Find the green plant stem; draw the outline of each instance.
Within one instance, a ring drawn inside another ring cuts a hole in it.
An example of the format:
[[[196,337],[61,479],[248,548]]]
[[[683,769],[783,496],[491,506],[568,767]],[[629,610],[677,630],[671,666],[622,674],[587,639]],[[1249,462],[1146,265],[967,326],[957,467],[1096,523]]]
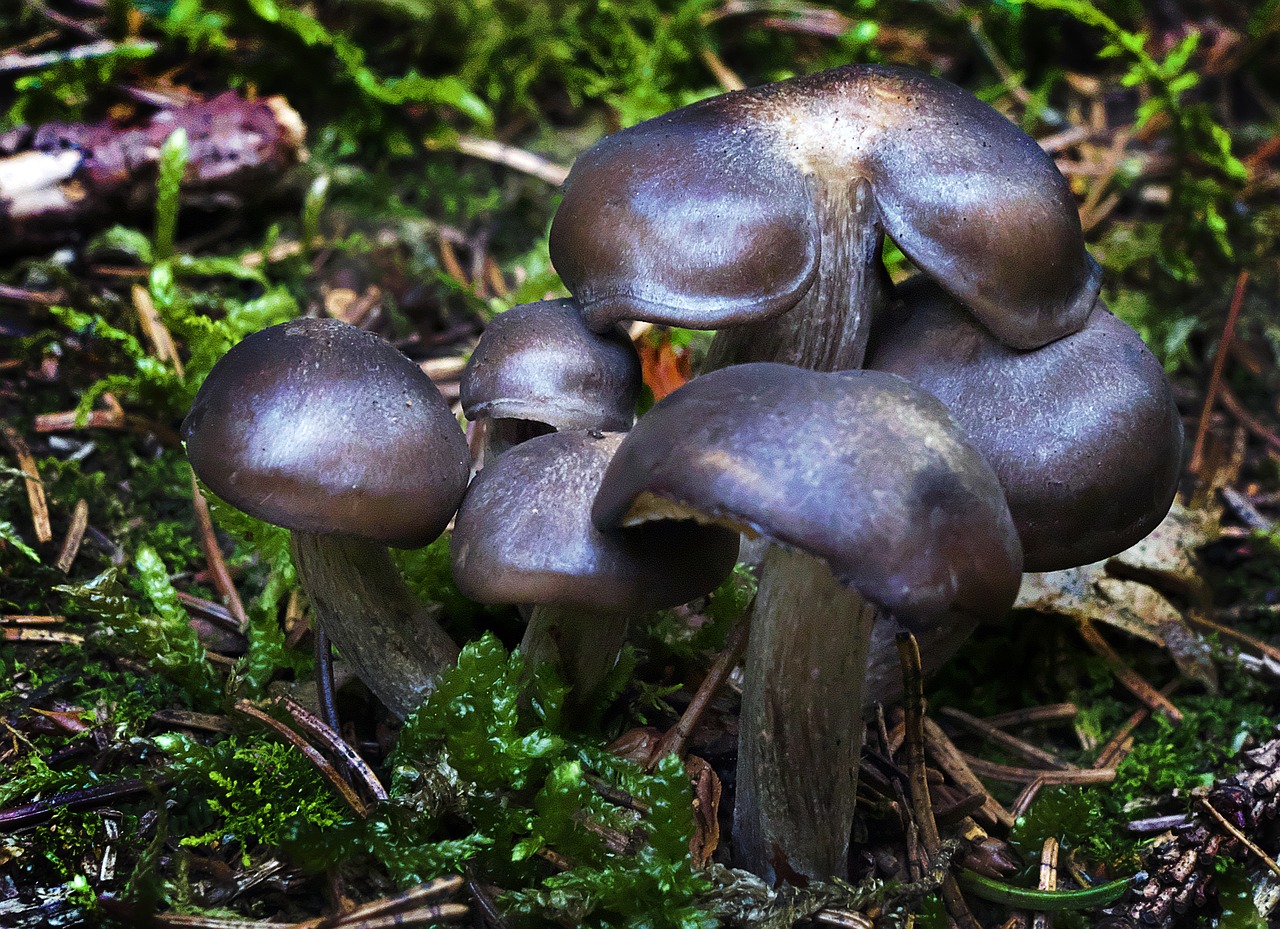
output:
[[[957,879],[963,888],[981,899],[1017,908],[1049,912],[1083,909],[1106,905],[1120,898],[1133,882],[1131,877],[1122,878],[1094,887],[1070,891],[1052,891],[1022,888],[995,881],[968,869],[962,869]]]

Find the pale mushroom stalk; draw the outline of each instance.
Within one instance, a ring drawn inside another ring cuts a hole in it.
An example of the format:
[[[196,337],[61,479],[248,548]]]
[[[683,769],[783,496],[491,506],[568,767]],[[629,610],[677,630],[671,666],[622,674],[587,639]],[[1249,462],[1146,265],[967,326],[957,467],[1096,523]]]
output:
[[[296,531],[291,532],[291,549],[298,578],[320,624],[355,673],[396,716],[403,718],[415,709],[429,691],[429,682],[457,661],[459,649],[439,625],[440,605],[423,603],[407,588],[385,545],[352,536]]]
[[[776,852],[785,849],[788,867],[807,875],[843,875],[846,870],[850,826],[854,813],[862,729],[863,686],[876,607],[835,579],[823,561],[772,545],[764,560],[747,654],[746,678],[759,685],[744,689],[741,709],[738,784],[739,800],[734,811],[734,845],[742,868],[772,878]],[[814,621],[838,624],[846,635],[833,637],[812,634]]]
[[[520,648],[530,669],[546,665],[556,667],[573,689],[575,703],[586,704],[597,693],[616,663],[625,643],[630,623],[630,615],[551,605],[541,605],[533,607]]]
[[[873,319],[888,305],[890,285],[880,258],[883,236],[870,183],[864,177],[817,190],[814,195],[820,233],[817,272],[813,284],[794,307],[771,319],[718,329],[703,367],[708,370],[754,361],[778,362],[820,371],[847,370],[862,367]]]

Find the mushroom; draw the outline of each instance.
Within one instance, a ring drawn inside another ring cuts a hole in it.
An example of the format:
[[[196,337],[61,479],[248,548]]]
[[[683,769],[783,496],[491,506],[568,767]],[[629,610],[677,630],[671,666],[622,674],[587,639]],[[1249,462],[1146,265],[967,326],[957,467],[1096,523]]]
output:
[[[452,539],[452,564],[455,581],[462,592],[478,602],[535,605],[520,649],[531,667],[555,664],[572,687],[568,707],[581,715],[614,665],[625,638],[630,617],[682,603],[713,590],[730,574],[737,558],[737,533],[691,522],[660,521],[637,529],[603,532],[592,526],[591,507],[601,478],[623,435],[567,430],[530,439],[508,451],[477,474],[459,510]]]
[[[403,718],[433,686],[433,677],[456,660],[458,648],[405,586],[385,547],[421,547],[441,534],[464,494],[469,468],[465,437],[442,397],[423,371],[379,337],[337,320],[301,319],[267,328],[242,340],[217,362],[200,389],[182,427],[190,463],[201,480],[221,498],[254,517],[290,529],[294,564],[320,625],[375,696]]]
[[[874,332],[867,367],[899,374],[943,401],[999,477],[1023,546],[1025,570],[1040,572],[1078,566],[1111,557],[1145,537],[1165,517],[1174,497],[1181,462],[1182,426],[1169,383],[1160,365],[1134,330],[1110,313],[1099,299],[1083,329],[1031,352],[1019,352],[1000,343],[933,282],[918,276],[897,289],[904,308]],[[897,699],[902,687],[891,623],[876,628],[867,688],[880,700]],[[950,659],[978,624],[974,622],[933,629],[919,638],[927,674]]]
[[[1164,518],[1174,498],[1181,461],[1183,426],[1163,368],[1133,329],[1110,313],[1099,298],[1084,328],[1033,351],[1017,351],[995,339],[934,282],[918,277],[899,288],[905,309],[878,329],[867,367],[899,374],[942,401],[998,474],[1021,538],[1027,571],[1052,571],[1094,562],[1118,553],[1146,536]]]
[[[641,383],[640,361],[633,345],[621,327],[613,325],[599,335],[586,326],[575,301],[562,298],[517,306],[495,317],[487,326],[463,373],[460,398],[465,415],[473,421],[487,420],[486,460],[533,436],[561,429],[627,430],[631,426]]]
[[[577,159],[550,231],[550,258],[593,328],[601,329],[627,317],[698,328],[724,328],[713,346],[711,367],[749,360],[779,361],[824,371],[861,366],[871,319],[887,302],[886,277],[878,258],[882,227],[910,259],[961,301],[1002,341],[1019,348],[1037,348],[1083,325],[1100,286],[1100,269],[1086,252],[1074,199],[1051,158],[1001,114],[959,87],[906,68],[851,66],[703,100],[607,137]]]
[[[917,629],[1006,612],[1016,595],[1022,562],[1017,537],[997,478],[939,401],[896,376],[864,371],[823,373],[757,362],[714,371],[684,385],[646,414],[622,442],[602,480],[593,513],[597,527],[607,531],[657,517],[690,516],[763,536],[774,543],[763,564],[749,644],[740,731],[735,842],[739,862],[767,879],[790,870],[817,879],[845,875],[862,731],[861,696],[869,637],[878,611]]]

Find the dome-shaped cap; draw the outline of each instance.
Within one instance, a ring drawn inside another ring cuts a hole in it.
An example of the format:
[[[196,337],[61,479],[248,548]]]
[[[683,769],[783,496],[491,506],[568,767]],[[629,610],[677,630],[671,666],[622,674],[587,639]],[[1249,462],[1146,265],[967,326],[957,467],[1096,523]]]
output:
[[[265,329],[242,340],[215,365],[200,390],[181,428],[193,470],[218,496],[252,516],[292,530],[347,534],[402,547],[422,546],[442,533],[462,497],[470,467],[465,436],[433,383],[416,365],[378,336],[332,319],[299,319]]]
[[[591,505],[601,478],[621,439],[621,435],[567,431],[536,437],[511,449],[477,474],[458,513],[452,538],[453,575],[462,593],[479,602],[554,605],[606,612],[639,613],[676,605],[705,594],[723,582],[737,561],[738,533],[685,520],[654,522],[638,528],[601,532],[591,524]]]
[[[549,235],[551,260],[595,329],[626,317],[698,328],[717,328],[765,319],[795,306],[816,278],[821,236],[841,235],[844,218],[820,207],[826,190],[868,179],[886,232],[918,266],[960,299],[1002,340],[1019,347],[1036,347],[1082,326],[1100,286],[1100,269],[1085,250],[1075,199],[1051,158],[1006,118],[967,91],[907,68],[851,66],[703,100],[607,137],[576,160]]]
[[[597,526],[608,528],[645,518],[647,513],[687,509],[728,524],[744,526],[773,541],[824,560],[836,578],[912,626],[944,621],[953,614],[992,615],[1006,611],[1016,595],[1021,567],[1019,543],[997,478],[938,401],[896,376],[864,371],[824,373],[760,362],[721,369],[687,383],[644,416],[622,442],[602,482],[593,513]]]
[[[918,278],[900,288],[905,310],[874,332],[868,367],[900,374],[943,401],[999,476],[1022,540],[1027,571],[1049,571],[1092,562],[1120,552],[1145,536],[1166,514],[1174,496],[1181,462],[1182,424],[1162,367],[1133,329],[1107,311],[1100,300],[1084,329],[1033,351],[1019,352],[999,343],[933,283]]]
[[[624,331],[615,325],[598,335],[587,327],[574,300],[551,300],[517,306],[495,317],[487,326],[462,375],[460,399],[468,419],[523,419],[560,429],[626,430],[631,426],[643,376],[637,351]]]

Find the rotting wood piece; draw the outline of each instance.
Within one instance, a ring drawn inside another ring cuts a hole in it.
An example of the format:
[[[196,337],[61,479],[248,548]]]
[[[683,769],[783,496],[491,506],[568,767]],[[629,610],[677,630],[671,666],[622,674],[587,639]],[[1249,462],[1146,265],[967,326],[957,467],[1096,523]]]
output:
[[[0,252],[36,250],[80,239],[87,231],[117,219],[121,212],[144,211],[153,203],[161,144],[178,128],[186,130],[188,150],[182,190],[185,201],[236,206],[270,188],[266,182],[305,157],[303,145],[305,129],[298,114],[279,96],[250,102],[229,91],[206,101],[157,113],[138,126],[122,126],[113,122],[83,123],[50,122],[38,127],[22,126],[0,135]]]

